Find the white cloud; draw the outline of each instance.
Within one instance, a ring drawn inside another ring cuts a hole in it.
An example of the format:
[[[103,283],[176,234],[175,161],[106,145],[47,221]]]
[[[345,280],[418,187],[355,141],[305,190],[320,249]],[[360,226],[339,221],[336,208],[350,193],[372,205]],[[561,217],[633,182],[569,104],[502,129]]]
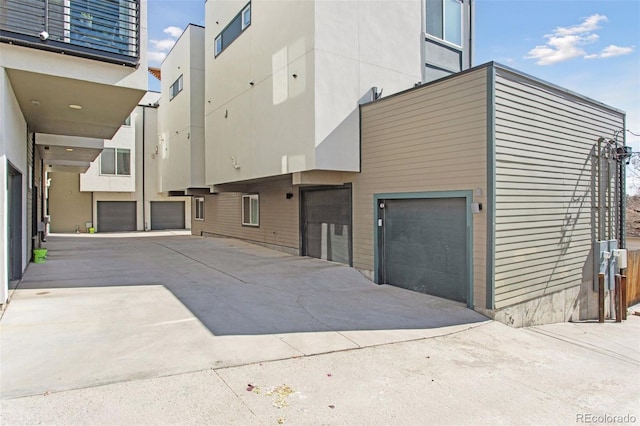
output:
[[[148,54],[148,58],[149,62],[161,63],[166,57],[166,53],[162,52],[153,51],[149,51]]]
[[[175,38],[179,38],[183,31],[181,28],[173,26],[169,26],[163,30],[164,33],[170,35],[170,36]]]
[[[600,28],[598,24],[599,22],[608,20],[606,16],[597,14],[585,18],[583,22],[579,25],[567,28],[563,27],[557,27],[554,31],[554,35],[564,36],[569,35],[588,33]]]
[[[176,41],[175,39],[164,39],[162,40],[149,40],[149,42],[153,47],[153,49],[159,51],[164,52],[168,52],[175,45]]]
[[[561,62],[580,57],[587,59],[601,58],[605,58],[629,54],[633,51],[634,47],[622,47],[611,45],[606,48],[599,53],[588,53],[582,48],[599,40],[599,35],[592,32],[600,28],[599,23],[607,21],[607,16],[596,14],[589,17],[585,18],[581,24],[569,27],[558,27],[554,29],[553,33],[543,36],[548,40],[545,45],[537,46],[529,51],[526,57],[528,59],[536,59],[538,65],[550,65]]]
[[[634,48],[633,46],[627,47],[621,47],[613,45],[610,45],[603,50],[600,54],[600,58],[605,58],[625,55],[629,54],[633,52]]]
[[[166,58],[167,54],[175,44],[177,40],[171,39],[165,39],[161,40],[149,40],[148,60],[151,62],[160,63]]]
[[[160,40],[155,40],[153,39],[149,40],[148,60],[151,62],[160,63],[166,58],[167,54],[173,47],[183,31],[181,28],[174,26],[169,26],[162,31],[171,37]]]

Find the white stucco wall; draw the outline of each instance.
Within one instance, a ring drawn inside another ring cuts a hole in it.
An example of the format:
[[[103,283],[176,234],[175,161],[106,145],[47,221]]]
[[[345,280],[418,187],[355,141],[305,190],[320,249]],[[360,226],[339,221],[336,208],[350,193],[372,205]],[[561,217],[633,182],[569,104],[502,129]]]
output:
[[[159,111],[159,162],[160,166],[158,179],[159,190],[164,192],[184,190],[188,188],[204,186],[204,120],[203,116],[204,100],[204,28],[190,24],[180,37],[162,64],[162,94]],[[182,74],[183,80],[183,90],[172,98],[170,88]]]
[[[422,21],[421,17],[422,9],[421,0],[360,1],[316,1],[315,14],[315,131],[316,161],[315,168],[327,170],[359,171],[359,121],[358,104],[361,99],[368,102],[372,86],[383,90],[383,97],[409,88],[421,79],[421,63],[420,58]]]
[[[158,179],[160,162],[158,152],[158,109],[155,105],[160,100],[160,93],[154,92],[148,92],[132,113],[130,125],[121,127],[112,140],[104,141],[105,147],[127,148],[131,150],[131,176],[99,176],[99,159],[95,160],[86,173],[80,175],[80,187],[83,192],[93,192],[93,224],[97,223],[97,202],[102,201],[137,201],[137,230],[141,231],[150,229],[151,220],[150,203],[154,201],[181,201],[185,203],[185,227],[190,229],[190,214],[191,208],[190,197],[170,197],[165,193],[159,191]]]
[[[101,191],[112,192],[131,192],[135,191],[136,169],[135,125],[134,115],[138,112],[138,108],[131,114],[131,125],[121,127],[111,140],[104,140],[104,148],[121,148],[130,150],[130,176],[100,175],[100,156],[93,161],[87,171],[80,175],[80,191],[85,192],[97,192]]]
[[[385,95],[409,88],[421,79],[421,61],[420,57],[422,25],[420,0],[375,1],[363,0],[318,1],[252,1],[252,23],[230,46],[214,58],[214,39],[247,3],[243,1],[209,0],[206,5],[206,27],[205,58],[207,69],[205,80],[206,172],[207,184],[216,184],[310,170],[359,171],[359,137],[358,104],[363,98],[367,100],[373,86],[384,89]]]
[[[205,59],[207,72],[205,77],[206,183],[212,184],[274,175],[313,168],[315,164],[314,123],[314,1],[252,1],[252,23],[227,49],[214,59],[214,39],[245,5],[245,1],[210,0],[206,4],[206,28]]]
[[[147,107],[148,108],[137,107],[136,112],[136,149],[138,153],[136,164],[139,176],[142,176],[142,170],[144,169],[144,179],[138,178],[136,182],[136,193],[138,197],[138,230],[147,230],[151,229],[151,202],[158,201],[181,201],[185,203],[185,229],[191,229],[191,197],[169,197],[166,192],[159,191],[159,175],[160,159],[157,153],[158,143],[159,108]],[[149,92],[143,99],[143,105],[154,104],[159,100],[161,94]],[[142,196],[144,192],[144,208],[142,208]],[[144,160],[144,168],[142,163]]]
[[[0,67],[0,155],[0,240],[2,244],[0,260],[0,304],[5,304],[8,295],[9,254],[7,253],[8,235],[7,167],[8,162],[22,174],[22,270],[26,267],[28,259],[26,200],[26,196],[28,181],[27,151],[27,126],[12,89],[4,68]]]

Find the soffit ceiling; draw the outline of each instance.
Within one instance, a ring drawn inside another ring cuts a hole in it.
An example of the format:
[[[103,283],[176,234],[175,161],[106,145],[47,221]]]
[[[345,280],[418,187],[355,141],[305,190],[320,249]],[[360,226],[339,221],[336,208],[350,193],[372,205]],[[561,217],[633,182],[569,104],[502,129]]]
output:
[[[23,114],[31,130],[37,133],[89,137],[110,140],[146,92],[141,90],[91,82],[14,69],[6,69],[12,87]],[[72,109],[69,105],[80,105],[82,109]]]

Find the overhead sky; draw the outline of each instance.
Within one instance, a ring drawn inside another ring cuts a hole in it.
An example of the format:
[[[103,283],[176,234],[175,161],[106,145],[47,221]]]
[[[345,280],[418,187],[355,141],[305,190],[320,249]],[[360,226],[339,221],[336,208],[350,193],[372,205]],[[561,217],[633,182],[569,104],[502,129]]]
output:
[[[640,151],[640,0],[476,0],[475,33],[475,65],[494,61],[625,111],[627,115],[627,129],[637,135],[627,132],[627,143],[633,146],[634,151]],[[204,0],[148,0],[149,58],[151,66],[159,66],[177,38],[189,23],[204,25]],[[159,83],[151,76],[150,90],[159,90]]]

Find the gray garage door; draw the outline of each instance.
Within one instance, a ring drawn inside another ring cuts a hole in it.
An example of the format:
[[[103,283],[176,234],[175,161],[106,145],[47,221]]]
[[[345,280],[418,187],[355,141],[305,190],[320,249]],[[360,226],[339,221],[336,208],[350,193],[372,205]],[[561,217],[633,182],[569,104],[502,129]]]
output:
[[[301,223],[302,227],[301,233],[302,237],[302,255],[348,264],[352,264],[351,255],[352,248],[351,231],[351,187],[342,187],[340,188],[306,190],[301,193],[302,213]]]
[[[177,229],[185,229],[185,203],[181,201],[167,201],[165,202],[151,202],[151,230]]]
[[[379,206],[379,216],[382,220],[379,232],[380,282],[397,286],[428,294],[467,303],[468,285],[468,265],[466,204],[466,198],[431,198],[429,199],[404,199],[382,200]]]
[[[100,232],[111,232],[132,231],[136,231],[136,202],[124,202],[102,201],[97,201],[97,230]]]

